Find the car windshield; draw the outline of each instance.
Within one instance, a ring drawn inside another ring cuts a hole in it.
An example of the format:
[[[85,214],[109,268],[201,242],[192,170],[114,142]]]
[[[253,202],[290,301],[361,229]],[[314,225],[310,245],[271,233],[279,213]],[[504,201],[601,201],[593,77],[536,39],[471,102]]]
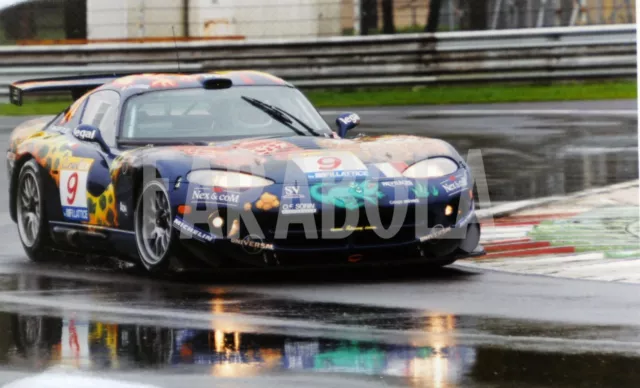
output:
[[[299,90],[284,86],[236,86],[226,89],[209,90],[203,89],[183,89],[146,92],[132,97],[127,101],[124,113],[123,129],[120,135],[120,139],[198,139],[236,137],[328,134],[332,131],[313,106]]]

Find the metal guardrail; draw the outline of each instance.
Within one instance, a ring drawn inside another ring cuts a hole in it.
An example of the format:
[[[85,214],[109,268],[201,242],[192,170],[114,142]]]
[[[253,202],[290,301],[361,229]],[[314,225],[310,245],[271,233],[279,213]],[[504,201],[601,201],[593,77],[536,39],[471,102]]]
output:
[[[171,42],[140,44],[106,44],[0,47],[0,95],[7,95],[9,83],[19,79],[112,72],[151,72],[176,71],[191,72],[236,69],[252,69],[270,72],[304,88],[320,88],[395,85],[410,85],[469,82],[546,81],[563,79],[580,80],[591,78],[636,77],[636,25],[595,26],[416,34],[357,37],[338,37],[315,39],[212,42]]]

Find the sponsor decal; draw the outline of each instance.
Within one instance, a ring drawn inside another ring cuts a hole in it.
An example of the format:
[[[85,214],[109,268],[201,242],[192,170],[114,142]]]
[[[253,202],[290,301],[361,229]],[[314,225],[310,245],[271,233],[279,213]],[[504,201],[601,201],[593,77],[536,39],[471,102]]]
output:
[[[352,153],[348,152],[325,152],[312,156],[305,156],[292,159],[307,176],[307,178],[312,180],[316,179],[339,178],[352,178],[367,177],[369,174],[368,169],[360,159]]]
[[[68,157],[62,160],[60,164],[60,175],[59,192],[63,215],[66,219],[76,221],[90,221],[89,217],[87,193],[87,181],[89,170],[94,160],[88,158]]]
[[[341,171],[321,172],[311,173],[307,174],[307,178],[312,180],[334,178],[355,178],[368,177],[368,171],[355,171]]]
[[[250,254],[257,254],[265,250],[274,250],[274,245],[270,243],[265,243],[261,237],[253,235],[249,235],[241,239],[236,238],[230,239],[231,243],[236,244],[242,246],[244,251]]]
[[[126,215],[128,213],[128,209],[126,205],[122,202],[119,203],[119,208],[122,213]]]
[[[284,215],[299,214],[313,214],[317,212],[316,204],[312,203],[299,203],[297,204],[283,204],[281,213]]]
[[[393,200],[389,202],[389,204],[394,205],[414,204],[418,204],[420,201],[419,199],[405,199],[403,200]]]
[[[60,170],[73,170],[88,171],[93,163],[93,159],[88,158],[70,157],[65,157],[60,164]]]
[[[466,174],[460,176],[450,176],[447,180],[440,182],[445,191],[450,195],[456,194],[462,191],[467,188],[468,184],[468,179]]]
[[[97,131],[93,130],[86,130],[74,129],[72,133],[73,133],[73,136],[81,140],[92,140],[95,138]]]
[[[62,209],[64,217],[70,220],[79,221],[89,221],[88,208],[64,206],[63,205]]]
[[[237,205],[239,202],[239,193],[220,191],[220,188],[214,188],[210,190],[201,188],[197,188],[193,190],[191,200],[192,202],[215,203],[219,204],[232,205]]]
[[[411,188],[412,191],[417,198],[428,198],[432,196],[436,198],[439,194],[439,189],[434,186],[430,186],[426,184],[418,183],[414,186],[416,187]]]
[[[424,242],[440,238],[446,234],[451,231],[451,227],[444,228],[443,225],[437,225],[431,230],[433,231],[429,234],[420,238],[420,242]]]
[[[414,186],[413,182],[408,180],[399,180],[395,181],[383,182],[380,184],[385,187],[410,187]]]
[[[348,226],[350,225],[340,228],[331,228],[330,231],[333,232],[340,232],[344,231],[357,232],[372,230],[376,230],[378,226],[371,226],[373,225],[365,226]]]
[[[366,202],[377,206],[379,200],[385,196],[379,190],[378,183],[374,182],[366,181],[364,182],[352,182],[348,185],[344,184],[330,184],[320,183],[312,186],[310,190],[310,195],[314,200],[341,208],[350,209],[356,209],[363,206]]]
[[[274,195],[270,193],[266,192],[261,195],[259,200],[255,204],[256,208],[264,211],[268,211],[272,209],[280,207],[280,202],[278,198]],[[246,209],[246,205],[245,203],[245,211]]]
[[[282,198],[305,198],[305,196],[300,193],[300,186],[298,185],[287,185],[289,186],[285,186],[284,185]]]
[[[340,122],[341,122],[346,125],[349,124],[359,124],[360,120],[359,116],[356,114],[354,113],[347,116],[339,118]]]
[[[215,237],[209,233],[202,230],[194,226],[187,224],[183,219],[179,218],[174,218],[174,224],[178,230],[182,231],[194,238],[204,242],[211,242],[215,240]]]

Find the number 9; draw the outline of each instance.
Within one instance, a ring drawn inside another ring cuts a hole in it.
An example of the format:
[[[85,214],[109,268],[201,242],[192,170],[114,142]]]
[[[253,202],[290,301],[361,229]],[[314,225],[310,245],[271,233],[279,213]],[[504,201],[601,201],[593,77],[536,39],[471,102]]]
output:
[[[67,183],[67,190],[70,195],[67,198],[68,205],[69,204],[73,204],[74,201],[76,197],[78,187],[78,176],[77,172],[74,172],[74,173],[70,175],[68,180]]]
[[[341,165],[341,159],[340,159],[336,157],[323,157],[317,160],[317,162],[320,170],[331,170],[335,169]]]

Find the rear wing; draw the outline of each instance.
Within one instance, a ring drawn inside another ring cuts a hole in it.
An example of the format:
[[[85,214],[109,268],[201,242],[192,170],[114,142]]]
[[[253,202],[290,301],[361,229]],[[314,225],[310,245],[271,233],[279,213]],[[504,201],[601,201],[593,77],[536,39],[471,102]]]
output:
[[[76,100],[89,91],[114,80],[129,74],[111,74],[109,75],[95,75],[38,79],[24,80],[15,82],[9,86],[10,102],[15,105],[21,106],[23,102],[23,95],[28,93],[49,92],[62,92],[66,91],[71,92],[73,100]]]

